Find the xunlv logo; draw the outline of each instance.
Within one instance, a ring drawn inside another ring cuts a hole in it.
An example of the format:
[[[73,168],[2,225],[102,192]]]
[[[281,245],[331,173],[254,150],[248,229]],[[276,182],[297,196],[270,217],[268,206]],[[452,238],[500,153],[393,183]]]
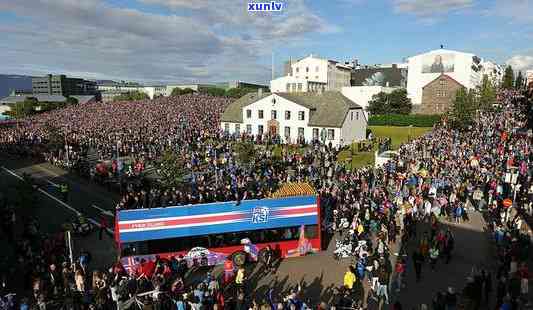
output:
[[[249,12],[260,11],[281,11],[283,7],[283,3],[279,2],[271,1],[272,2],[267,2],[261,3],[257,2],[253,3],[248,3],[248,10]]]

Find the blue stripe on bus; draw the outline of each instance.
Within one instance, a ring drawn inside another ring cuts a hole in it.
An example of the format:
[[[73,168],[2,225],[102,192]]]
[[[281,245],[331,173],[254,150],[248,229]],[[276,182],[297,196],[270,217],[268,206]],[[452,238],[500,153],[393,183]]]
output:
[[[307,216],[287,218],[281,218],[271,219],[264,223],[240,222],[228,224],[221,224],[193,227],[164,229],[147,231],[127,232],[120,233],[121,242],[130,242],[161,239],[203,235],[255,230],[260,229],[278,228],[305,225],[311,225],[318,224],[318,215],[313,215],[311,216]]]
[[[119,211],[119,221],[154,219],[170,217],[174,217],[196,215],[205,215],[217,213],[236,211],[250,212],[254,207],[268,207],[273,211],[278,208],[296,206],[316,204],[316,196],[299,196],[295,197],[291,197],[275,199],[249,200],[242,201],[238,207],[235,202],[226,202],[169,207],[152,209],[126,210]]]

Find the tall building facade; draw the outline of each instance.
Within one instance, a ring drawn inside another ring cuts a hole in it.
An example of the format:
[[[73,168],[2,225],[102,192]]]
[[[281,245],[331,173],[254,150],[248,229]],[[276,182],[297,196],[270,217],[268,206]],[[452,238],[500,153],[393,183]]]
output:
[[[34,95],[56,95],[61,96],[86,95],[98,95],[97,85],[96,82],[86,80],[78,78],[70,78],[65,75],[55,75],[49,74],[43,77],[36,77],[32,78],[32,91]]]
[[[471,53],[467,53],[456,51],[443,49],[439,49],[408,58],[408,70],[407,89],[408,97],[411,99],[414,106],[422,104],[423,91],[423,87],[438,78],[440,75],[445,74],[460,84],[468,89],[475,88],[481,81],[483,72],[482,59]]]
[[[340,91],[343,87],[350,86],[351,71],[352,66],[341,63],[337,61],[320,58],[311,55],[296,61],[290,60],[284,64],[284,70],[285,76],[272,80],[270,86],[272,92],[320,92],[333,90]]]

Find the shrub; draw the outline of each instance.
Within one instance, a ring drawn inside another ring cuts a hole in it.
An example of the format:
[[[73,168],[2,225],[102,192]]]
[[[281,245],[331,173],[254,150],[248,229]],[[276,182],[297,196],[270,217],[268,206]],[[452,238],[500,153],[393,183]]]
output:
[[[433,115],[413,114],[409,115],[391,114],[385,115],[372,115],[369,117],[368,126],[408,126],[412,125],[414,127],[432,127],[436,123],[440,121],[441,115]]]

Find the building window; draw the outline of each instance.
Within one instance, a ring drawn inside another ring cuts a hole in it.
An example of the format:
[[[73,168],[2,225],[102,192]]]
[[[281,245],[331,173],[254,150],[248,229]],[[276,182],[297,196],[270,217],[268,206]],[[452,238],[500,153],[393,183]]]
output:
[[[441,97],[446,97],[446,91],[442,91],[441,95],[443,96]]]
[[[315,71],[315,72],[319,72],[319,66],[316,66]]]
[[[298,91],[302,91],[302,83],[298,83]]]
[[[252,111],[249,109],[246,110],[246,115],[249,120],[252,116]]]
[[[264,131],[263,126],[263,125],[258,125],[258,135],[263,135],[263,129]]]
[[[290,92],[290,83],[287,83],[286,86],[286,91],[289,92]]]
[[[350,119],[352,122],[354,118],[353,115],[354,117],[353,111],[350,113]]]
[[[357,110],[356,115],[356,120],[359,120],[359,113]]]
[[[284,129],[284,134],[286,138],[290,138],[290,127],[286,126]]]
[[[305,120],[305,111],[299,111],[298,114],[298,120],[303,121]]]
[[[230,128],[229,123],[225,123],[224,126],[224,131],[227,133],[229,133],[229,126]]]
[[[263,119],[264,118],[264,114],[263,110],[258,110],[258,117],[259,119]]]
[[[303,127],[299,127],[298,130],[298,137],[304,137],[304,134],[305,132]]]
[[[289,110],[285,111],[285,120],[290,120],[291,118],[291,111],[287,111]]]
[[[296,67],[296,73],[299,73],[299,67]]]
[[[309,67],[306,67],[306,72],[309,72]]]
[[[240,133],[240,124],[235,124],[235,132],[238,136]]]
[[[313,140],[318,140],[319,138],[319,129],[317,128],[313,128],[312,130],[312,134]]]
[[[328,129],[327,132],[327,136],[328,140],[334,140],[335,136],[334,135],[334,129]]]
[[[295,92],[296,90],[296,83],[292,83],[292,91]]]
[[[275,119],[273,120],[277,119],[277,112],[276,110],[272,110],[271,113],[271,119]]]
[[[445,86],[446,84],[446,80],[443,79],[439,81],[439,83],[441,86]]]
[[[252,126],[251,124],[247,124],[246,127],[246,132],[247,134],[251,134],[252,132]]]

